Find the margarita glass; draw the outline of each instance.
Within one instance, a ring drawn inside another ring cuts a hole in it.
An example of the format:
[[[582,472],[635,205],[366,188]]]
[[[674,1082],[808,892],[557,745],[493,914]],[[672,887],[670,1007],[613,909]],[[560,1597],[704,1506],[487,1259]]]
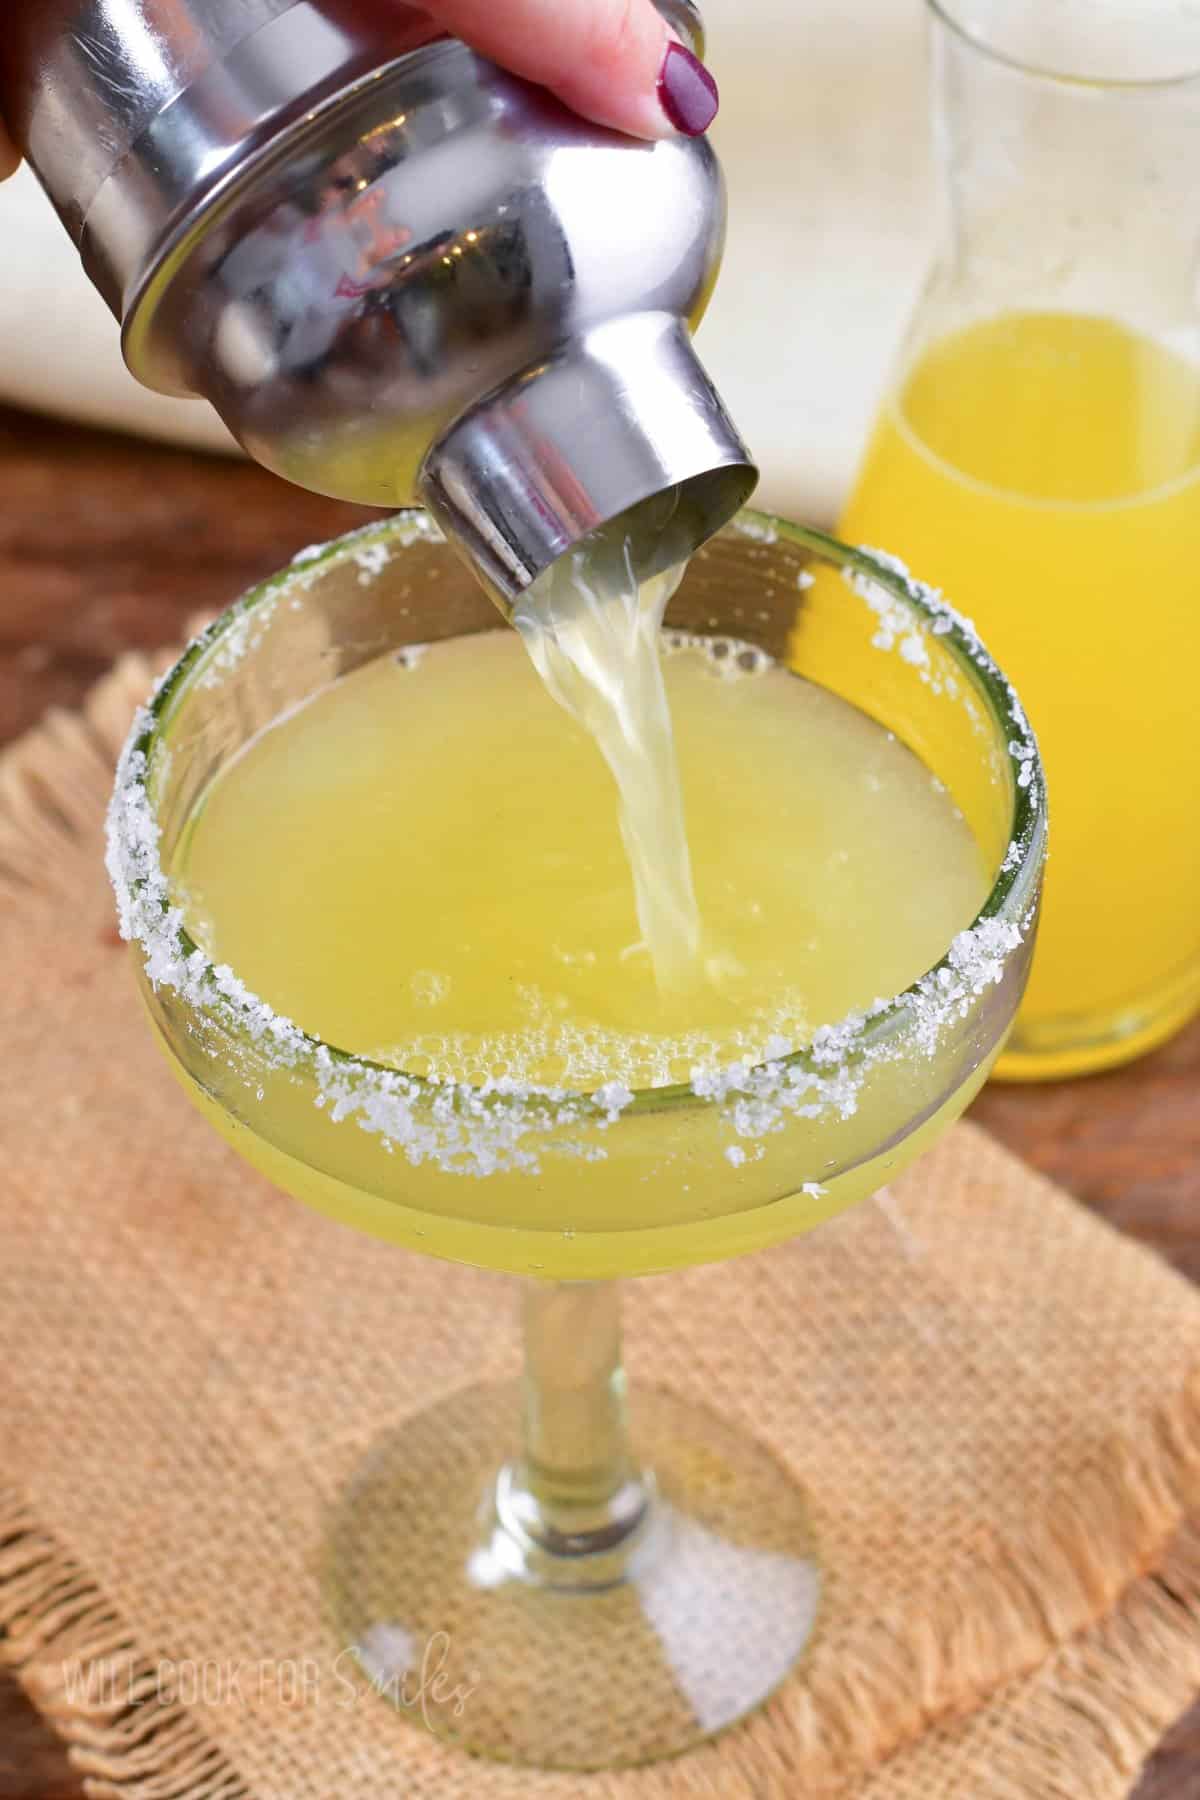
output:
[[[409,1711],[469,1749],[539,1767],[594,1768],[671,1755],[744,1715],[778,1686],[811,1638],[821,1579],[802,1492],[765,1446],[661,1392],[625,1400],[614,1278],[735,1256],[804,1231],[876,1190],[937,1138],[974,1096],[1000,1049],[1022,992],[1033,940],[1046,838],[1040,762],[1018,701],[968,625],[895,564],[756,513],[744,513],[695,556],[666,616],[670,631],[730,641],[789,668],[894,734],[947,789],[977,844],[991,885],[981,909],[914,983],[792,1043],[643,1089],[436,1081],[311,1037],[198,947],[173,877],[216,779],[258,735],[343,676],[435,642],[508,629],[424,516],[410,513],[311,553],[240,601],[187,650],[135,724],[119,770],[110,823],[110,861],[125,934],[138,940],[143,997],[163,1048],[194,1102],[243,1156],[283,1188],[334,1218],[411,1249],[525,1276],[521,1447],[511,1405],[496,1390],[475,1387],[415,1418],[374,1450],[339,1506],[328,1537],[327,1586],[339,1629],[377,1685],[400,1699],[419,1686],[431,1641],[446,1647],[437,1690]]]

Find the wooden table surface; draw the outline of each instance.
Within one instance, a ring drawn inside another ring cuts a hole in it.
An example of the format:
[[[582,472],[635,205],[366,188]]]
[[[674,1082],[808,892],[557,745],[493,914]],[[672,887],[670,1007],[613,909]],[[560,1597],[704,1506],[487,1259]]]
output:
[[[305,543],[322,540],[372,516],[367,511],[306,495],[247,465],[178,452],[0,409],[0,743],[30,727],[49,704],[72,705],[123,650],[178,642],[190,614],[220,608],[236,591],[280,565]],[[992,1087],[979,1098],[973,1115],[1009,1146],[1071,1189],[1081,1200],[1200,1282],[1200,1028],[1200,1021],[1173,1043],[1130,1069],[1085,1081],[1019,1089]],[[82,1789],[60,1746],[27,1705],[15,1683],[0,1676],[0,1800],[81,1800]],[[1137,1800],[1197,1800],[1200,1795],[1200,1712],[1198,1706],[1164,1744],[1137,1790]]]

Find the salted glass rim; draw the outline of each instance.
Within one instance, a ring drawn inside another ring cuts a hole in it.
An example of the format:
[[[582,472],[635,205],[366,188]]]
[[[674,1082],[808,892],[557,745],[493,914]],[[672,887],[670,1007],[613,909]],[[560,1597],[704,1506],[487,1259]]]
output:
[[[930,13],[960,41],[991,62],[1032,79],[1105,91],[1130,93],[1149,92],[1185,86],[1200,80],[1200,48],[1197,52],[1197,61],[1169,71],[1139,75],[1090,71],[1084,66],[1072,67],[1048,57],[1043,59],[1005,47],[962,17],[961,0],[925,0]]]
[[[1011,776],[1012,808],[1007,847],[980,910],[934,965],[900,992],[816,1030],[806,1044],[753,1063],[744,1058],[694,1071],[692,1080],[630,1090],[615,1082],[591,1091],[500,1080],[484,1085],[433,1080],[331,1045],[277,1013],[228,968],[209,959],[187,930],[158,856],[158,825],[150,790],[157,750],[164,745],[175,701],[197,665],[227,635],[244,628],[257,607],[347,555],[372,566],[372,551],[444,539],[423,511],[411,508],[310,549],[239,597],[188,645],[135,716],[120,761],[108,818],[108,866],[118,903],[122,936],[139,944],[148,981],[178,991],[187,1006],[251,1041],[256,1051],[290,1069],[308,1062],[324,1095],[334,1077],[359,1077],[391,1095],[400,1081],[406,1094],[432,1104],[461,1089],[476,1117],[515,1098],[567,1107],[566,1118],[621,1116],[729,1100],[769,1076],[777,1083],[811,1075],[822,1089],[834,1087],[837,1074],[915,1029],[925,1031],[931,1051],[942,1028],[1001,979],[1030,925],[1045,837],[1044,785],[1036,741],[1012,685],[979,639],[973,624],[889,554],[845,544],[823,532],[746,507],[722,529],[764,544],[786,540],[812,552],[839,571],[870,605],[872,589],[884,596],[875,643],[882,650],[896,648],[896,635],[917,618],[950,650],[990,712]],[[331,1117],[360,1108],[333,1106]]]

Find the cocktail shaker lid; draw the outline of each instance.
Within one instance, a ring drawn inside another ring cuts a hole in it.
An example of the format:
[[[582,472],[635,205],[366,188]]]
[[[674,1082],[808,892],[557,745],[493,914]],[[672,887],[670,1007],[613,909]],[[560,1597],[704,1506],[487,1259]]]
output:
[[[345,93],[409,52],[445,34],[420,7],[375,0],[39,0],[14,6],[0,28],[0,116],[27,157],[80,252],[88,274],[121,319],[166,238],[246,164],[293,129],[310,124]],[[668,22],[699,53],[704,41],[693,0],[655,0]]]
[[[0,28],[0,108],[77,244],[85,268],[122,324],[127,363],[148,387],[205,395],[256,461],[313,490],[382,506],[424,501],[506,611],[543,569],[593,532],[625,517],[644,573],[684,558],[728,519],[754,488],[755,466],[690,343],[717,274],[725,201],[717,160],[703,138],[642,143],[592,125],[443,33],[420,8],[369,0],[37,0]],[[670,26],[699,52],[704,40],[692,0],[655,0]]]
[[[118,317],[123,318],[166,239],[260,152],[390,61],[440,35],[430,17],[407,5],[372,6],[368,0],[131,0],[40,0],[18,6],[0,33],[0,110],[76,244],[88,273]]]

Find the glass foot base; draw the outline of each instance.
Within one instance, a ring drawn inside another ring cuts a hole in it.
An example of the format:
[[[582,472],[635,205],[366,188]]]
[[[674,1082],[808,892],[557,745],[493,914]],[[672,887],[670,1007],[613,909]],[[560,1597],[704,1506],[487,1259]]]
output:
[[[731,1724],[761,1704],[792,1669],[812,1637],[821,1582],[803,1495],[771,1452],[708,1412],[651,1391],[632,1403],[633,1447],[649,1478],[644,1511],[618,1552],[604,1545],[593,1559],[535,1551],[510,1516],[505,1459],[515,1441],[517,1412],[512,1392],[480,1387],[463,1391],[400,1428],[374,1448],[335,1511],[327,1577],[338,1632],[372,1686],[413,1721],[474,1753],[535,1767],[583,1770],[633,1764],[675,1754]]]

